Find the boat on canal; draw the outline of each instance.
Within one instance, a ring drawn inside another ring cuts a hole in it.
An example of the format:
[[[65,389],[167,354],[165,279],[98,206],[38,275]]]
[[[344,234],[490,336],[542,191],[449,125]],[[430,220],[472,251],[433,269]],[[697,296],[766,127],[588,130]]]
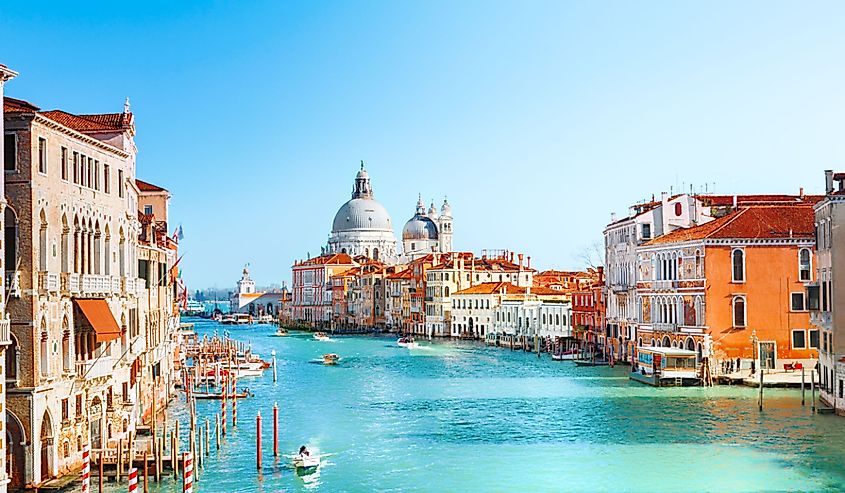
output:
[[[418,348],[419,344],[415,341],[413,337],[407,336],[406,337],[402,337],[397,340],[397,344],[401,347],[410,348],[408,349]]]
[[[604,359],[574,359],[573,362],[578,366],[608,366],[609,362]]]
[[[206,400],[223,399],[224,397],[223,393],[192,392],[191,395],[195,398],[201,400]],[[242,392],[236,393],[230,393],[226,395],[226,399],[243,398],[252,397],[255,395],[247,390]]]
[[[313,336],[315,340],[323,342],[327,342],[331,340],[328,334],[324,332],[316,332]]]
[[[284,337],[289,335],[289,331],[286,328],[282,327],[278,327],[273,335],[273,336],[280,337]]]
[[[328,353],[323,355],[323,364],[329,366],[337,365],[338,362],[340,358],[338,354],[332,353]]]
[[[252,323],[252,318],[250,315],[243,313],[228,313],[230,314],[223,315],[220,323],[226,325],[246,325]]]
[[[299,454],[294,456],[292,461],[294,467],[298,470],[308,470],[315,469],[319,467],[321,463],[321,459],[319,455],[311,455]]]
[[[680,348],[662,347],[637,347],[637,368],[629,374],[630,379],[656,387],[675,386],[693,386],[700,385],[701,379],[696,368],[696,362],[697,352]]]
[[[551,359],[555,361],[573,360],[577,359],[579,354],[578,350],[571,350],[556,354],[552,354]]]

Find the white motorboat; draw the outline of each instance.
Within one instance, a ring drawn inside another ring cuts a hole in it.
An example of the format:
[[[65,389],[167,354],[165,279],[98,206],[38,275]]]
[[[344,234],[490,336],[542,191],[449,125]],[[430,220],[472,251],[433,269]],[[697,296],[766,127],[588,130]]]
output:
[[[418,348],[419,346],[412,337],[403,337],[397,340],[397,344],[401,347],[410,348],[408,349]]]
[[[575,350],[569,350],[571,351],[566,351],[562,353],[556,354],[552,354],[551,359],[555,361],[574,360],[578,358],[579,351]]]
[[[320,341],[325,342],[330,341],[330,338],[328,334],[324,332],[316,332],[313,337],[317,340]]]
[[[281,337],[288,336],[289,334],[287,329],[283,327],[279,327],[273,335],[277,337]]]
[[[304,455],[300,454],[293,457],[293,464],[295,468],[300,469],[311,469],[319,467],[321,462],[319,455]]]

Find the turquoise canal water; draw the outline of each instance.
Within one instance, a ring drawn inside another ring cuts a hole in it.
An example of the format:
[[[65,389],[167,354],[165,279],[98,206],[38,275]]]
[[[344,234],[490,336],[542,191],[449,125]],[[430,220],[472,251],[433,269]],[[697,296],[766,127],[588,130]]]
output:
[[[252,344],[253,350],[269,360],[272,348],[278,352],[278,383],[273,383],[271,370],[260,378],[240,380],[239,385],[249,387],[257,397],[238,402],[239,427],[228,435],[220,451],[213,451],[196,485],[197,491],[244,492],[318,491],[329,492],[486,492],[490,491],[663,492],[845,491],[845,419],[813,414],[801,404],[799,390],[767,390],[764,413],[757,412],[756,389],[730,387],[657,389],[629,381],[624,368],[581,368],[525,353],[461,343],[434,343],[418,350],[399,348],[393,339],[355,336],[335,338],[334,342],[317,342],[307,333],[275,338],[270,325],[231,329],[232,337]],[[293,453],[302,443],[319,452],[332,454],[316,474],[302,477],[272,457],[271,414],[274,401],[280,406],[280,440],[283,453]],[[264,420],[264,466],[259,473],[255,466],[255,414],[260,410]],[[343,357],[337,368],[308,362],[329,351]],[[220,401],[197,402],[198,415],[214,417]],[[179,485],[171,481],[151,485],[151,492],[179,492]],[[195,322],[201,336],[224,328],[209,321]],[[171,410],[186,423],[182,398]]]

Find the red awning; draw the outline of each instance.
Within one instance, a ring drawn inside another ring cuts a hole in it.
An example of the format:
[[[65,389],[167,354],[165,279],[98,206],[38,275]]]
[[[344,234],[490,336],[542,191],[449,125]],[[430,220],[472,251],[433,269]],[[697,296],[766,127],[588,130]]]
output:
[[[93,328],[96,333],[96,342],[108,342],[120,338],[121,331],[105,299],[74,299],[73,301]]]

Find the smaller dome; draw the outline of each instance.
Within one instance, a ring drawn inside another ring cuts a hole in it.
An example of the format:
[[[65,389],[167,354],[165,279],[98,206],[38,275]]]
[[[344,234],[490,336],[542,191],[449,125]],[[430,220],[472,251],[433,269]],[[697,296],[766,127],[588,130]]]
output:
[[[429,218],[421,214],[417,214],[407,222],[403,228],[402,237],[403,240],[438,240],[438,233],[436,224]]]

